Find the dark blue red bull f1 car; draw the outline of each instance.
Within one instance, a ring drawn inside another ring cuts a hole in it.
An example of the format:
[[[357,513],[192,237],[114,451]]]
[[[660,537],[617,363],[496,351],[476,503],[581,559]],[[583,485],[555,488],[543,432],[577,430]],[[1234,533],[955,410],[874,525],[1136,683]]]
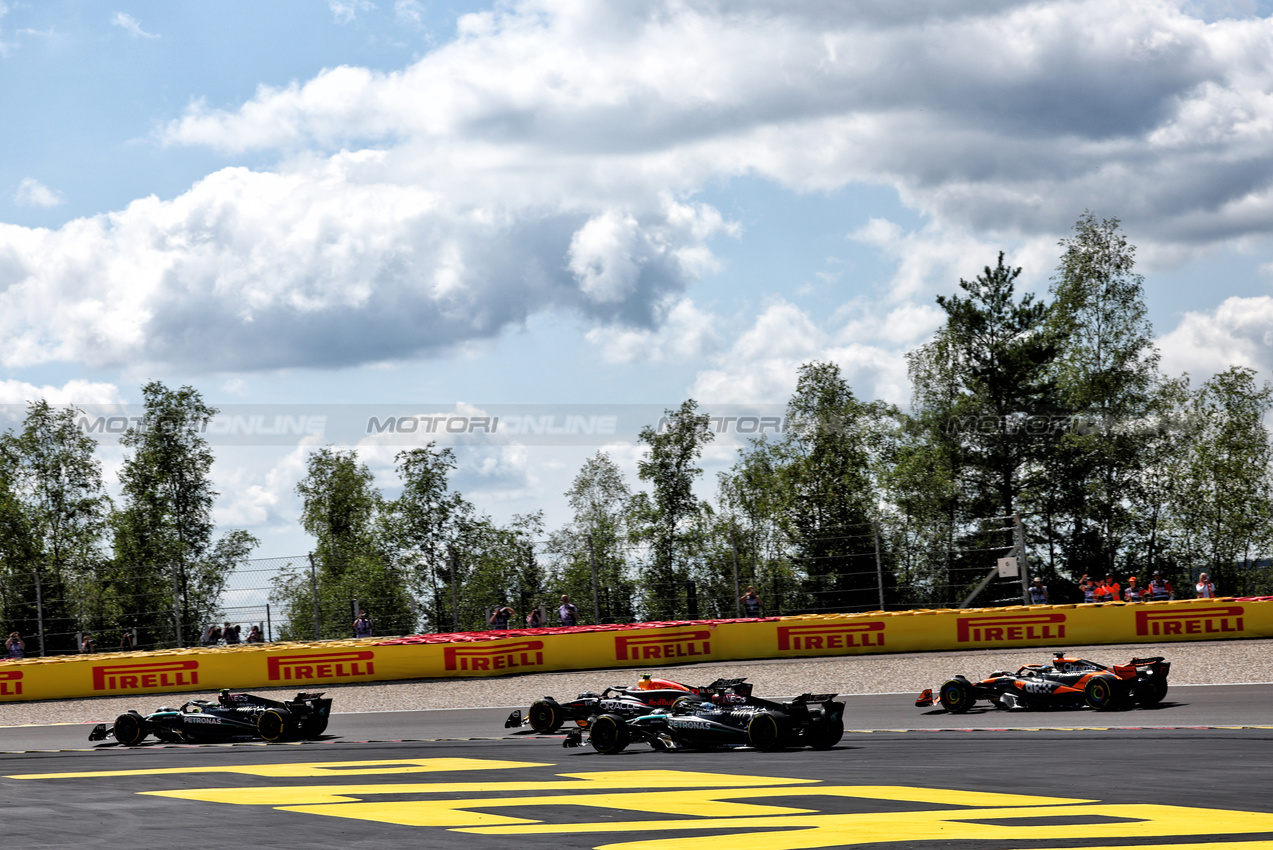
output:
[[[766,751],[792,747],[808,747],[821,750],[835,746],[842,739],[844,703],[834,702],[835,694],[805,694],[788,701],[775,701],[721,691],[705,699],[682,699],[669,708],[660,708],[635,717],[606,713],[592,719],[588,728],[589,742],[598,753],[611,754],[623,751],[630,743],[643,742],[658,750],[733,748],[747,747]],[[570,731],[563,745],[569,747],[582,745],[583,728]]]
[[[1161,657],[1133,658],[1130,662],[1109,667],[1085,659],[1069,657],[1058,651],[1051,664],[1022,666],[1015,673],[998,670],[982,681],[973,681],[958,675],[942,684],[935,701],[932,689],[925,689],[916,700],[917,707],[928,707],[939,701],[942,708],[953,713],[964,713],[981,700],[1001,709],[1033,709],[1089,707],[1098,710],[1111,710],[1135,705],[1147,707],[1160,703],[1167,693],[1170,664]]]
[[[743,679],[719,679],[707,686],[697,687],[644,674],[635,687],[615,686],[604,689],[600,694],[586,691],[573,700],[560,702],[548,696],[534,702],[524,716],[519,709],[511,713],[505,723],[505,728],[517,728],[528,724],[536,733],[549,734],[570,721],[585,728],[592,718],[608,713],[624,717],[637,717],[659,708],[669,709],[680,700],[701,701],[717,693],[731,694],[740,697],[750,696],[752,686]]]

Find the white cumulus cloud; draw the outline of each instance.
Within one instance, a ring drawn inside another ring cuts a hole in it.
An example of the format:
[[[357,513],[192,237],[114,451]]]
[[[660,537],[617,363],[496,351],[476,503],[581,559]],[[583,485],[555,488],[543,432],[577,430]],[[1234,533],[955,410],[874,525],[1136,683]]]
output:
[[[445,351],[550,310],[574,311],[605,338],[656,333],[696,280],[719,269],[711,241],[736,231],[717,210],[695,201],[696,192],[738,176],[759,177],[800,192],[858,184],[887,185],[932,225],[916,237],[877,221],[853,235],[900,258],[889,296],[898,304],[924,302],[924,282],[944,268],[975,275],[1005,240],[1025,247],[1013,260],[1038,275],[1055,264],[1055,244],[1084,208],[1121,217],[1145,256],[1176,256],[1273,236],[1273,64],[1273,33],[1265,20],[1243,16],[1206,21],[1169,0],[1042,0],[1032,3],[823,3],[753,0],[728,5],[524,0],[460,19],[456,38],[398,71],[338,66],[222,110],[198,100],[158,134],[163,143],[276,154],[275,169],[224,168],[172,199],[145,198],[109,214],[73,221],[54,231],[0,225],[0,362],[12,366],[72,358],[227,370],[356,364]],[[332,0],[334,18],[349,21],[373,8],[366,0]],[[885,367],[843,348],[877,374]]]
[[[131,35],[136,38],[157,39],[159,35],[145,31],[138,20],[129,14],[122,12],[117,12],[110,18],[110,23],[115,26],[122,28]]]
[[[13,196],[14,202],[21,206],[29,206],[47,208],[55,207],[63,203],[63,194],[46,186],[34,178],[23,178]]]

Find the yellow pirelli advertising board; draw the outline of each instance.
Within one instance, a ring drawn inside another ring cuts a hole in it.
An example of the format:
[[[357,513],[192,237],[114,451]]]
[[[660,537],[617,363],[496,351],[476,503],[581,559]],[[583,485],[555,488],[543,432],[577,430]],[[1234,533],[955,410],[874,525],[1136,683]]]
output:
[[[737,620],[644,624],[360,640],[69,656],[0,662],[0,702],[136,694],[279,687],[306,690],[336,684],[428,678],[483,677],[535,672],[616,668],[648,668],[695,662],[949,650],[1273,637],[1273,598],[1196,600],[1158,603],[1018,607],[986,609],[890,612]]]

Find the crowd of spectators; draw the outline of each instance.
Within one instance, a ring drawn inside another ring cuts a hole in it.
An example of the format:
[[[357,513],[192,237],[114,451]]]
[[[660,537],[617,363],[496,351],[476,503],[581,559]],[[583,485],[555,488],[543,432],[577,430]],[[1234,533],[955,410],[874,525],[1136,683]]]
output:
[[[1175,589],[1160,571],[1153,571],[1148,582],[1142,585],[1136,575],[1127,576],[1122,584],[1112,572],[1097,580],[1085,573],[1077,586],[1085,603],[1164,601],[1178,598]],[[227,622],[220,626],[212,624],[202,634],[200,640],[202,646],[236,645],[240,643],[261,644],[265,641],[260,625],[252,625],[245,640],[241,639],[241,625]],[[754,586],[748,586],[746,592],[738,599],[744,618],[761,617],[762,601]],[[488,624],[492,630],[507,630],[516,618],[516,612],[511,606],[501,605],[490,614]],[[558,624],[563,627],[578,626],[578,608],[563,594],[557,613]],[[13,631],[5,642],[4,658],[21,659],[26,657],[26,644],[19,632]],[[1201,572],[1194,586],[1194,597],[1201,599],[1216,598],[1218,591],[1208,572]],[[1050,604],[1052,600],[1047,587],[1041,578],[1035,578],[1026,590],[1031,604]],[[372,619],[365,609],[360,611],[352,626],[355,637],[371,637],[373,633]],[[534,606],[524,618],[527,628],[541,628],[547,625],[545,615],[539,606]],[[118,647],[119,652],[134,652],[134,637],[130,631],[124,631]],[[96,652],[97,648],[92,636],[85,633],[82,637],[79,651],[84,654]]]

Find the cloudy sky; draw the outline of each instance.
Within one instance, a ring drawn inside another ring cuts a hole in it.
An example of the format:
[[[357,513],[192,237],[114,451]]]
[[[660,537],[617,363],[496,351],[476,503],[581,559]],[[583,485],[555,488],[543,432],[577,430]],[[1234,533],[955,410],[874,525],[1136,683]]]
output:
[[[837,361],[861,397],[908,401],[903,355],[939,325],[935,298],[1006,252],[1029,289],[1045,290],[1063,238],[1084,209],[1119,220],[1136,246],[1165,368],[1201,377],[1235,362],[1269,372],[1273,354],[1273,4],[1264,0],[1078,2],[741,0],[726,2],[332,0],[197,3],[0,0],[0,402],[138,403],[144,381],[194,385],[223,410],[394,410],[398,415],[573,410],[579,405],[782,404],[803,361]],[[309,445],[347,439],[328,433],[218,448],[219,521],[260,535],[263,556],[304,552],[293,489]],[[561,492],[595,445],[544,444],[512,435],[465,445],[457,486],[497,518],[542,507],[553,525],[565,519]],[[353,437],[382,475],[401,445]],[[632,433],[618,429],[614,456],[633,469]],[[707,460],[722,469],[734,450],[722,443]],[[120,457],[107,441],[101,455],[111,469]]]

